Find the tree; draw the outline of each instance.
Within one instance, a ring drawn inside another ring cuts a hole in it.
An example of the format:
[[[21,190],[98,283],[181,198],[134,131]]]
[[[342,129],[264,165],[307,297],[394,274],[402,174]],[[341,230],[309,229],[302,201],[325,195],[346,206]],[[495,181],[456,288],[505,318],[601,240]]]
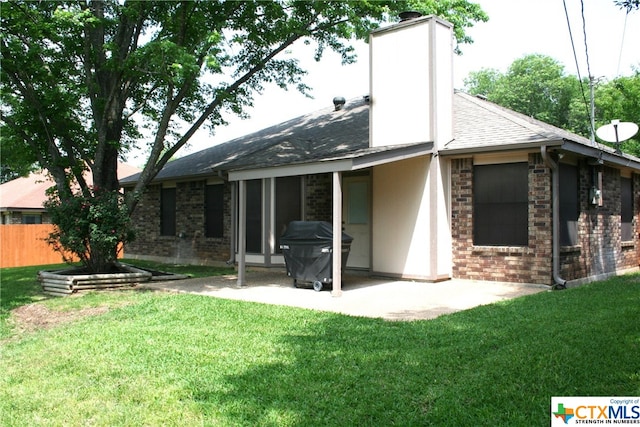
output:
[[[491,94],[495,93],[497,84],[503,76],[499,70],[495,69],[489,69],[485,68],[478,71],[472,71],[464,80],[465,88],[467,92],[473,95],[489,96]]]
[[[495,70],[483,70],[472,73],[465,80],[465,86],[467,91],[472,94],[483,94],[491,101],[524,114],[560,127],[568,128],[571,122],[569,114],[571,102],[578,88],[578,80],[574,77],[565,75],[563,66],[557,61],[550,57],[538,54],[524,56],[514,61],[506,73],[502,74]]]
[[[349,41],[354,38],[365,38],[376,25],[403,10],[413,9],[428,14],[435,14],[456,23],[455,34],[459,43],[470,42],[463,30],[479,20],[486,21],[487,17],[478,5],[462,0],[427,0],[370,2],[320,1],[148,1],[85,0],[61,2],[12,1],[3,3],[1,54],[2,137],[12,146],[33,156],[41,167],[47,169],[56,183],[54,202],[51,206],[84,206],[71,200],[77,196],[90,205],[121,198],[104,196],[118,192],[117,161],[126,151],[144,144],[148,147],[149,156],[134,190],[126,196],[123,209],[131,214],[141,193],[172,156],[203,126],[214,128],[225,124],[223,112],[241,115],[268,83],[284,87],[293,86],[305,94],[309,89],[304,83],[304,72],[296,59],[283,54],[298,40],[316,44],[315,56],[318,61],[327,47],[339,52],[345,64],[355,59]],[[87,236],[83,245],[92,248],[91,257],[103,260],[93,264],[103,268],[115,259],[116,245],[99,245],[96,240],[101,234]],[[93,177],[93,186],[89,186],[83,175],[88,170]],[[69,212],[65,215],[83,216],[83,212]]]
[[[615,0],[615,4],[621,8],[626,9],[628,13],[634,9],[639,10],[640,8],[640,0]]]
[[[574,76],[565,74],[563,66],[552,58],[541,55],[529,55],[514,61],[505,74],[492,70],[482,70],[470,73],[465,80],[465,88],[470,94],[486,96],[488,100],[503,106],[589,138],[591,134],[589,91],[589,82],[587,78],[581,82]],[[640,71],[636,69],[633,76],[617,78],[608,82],[600,82],[596,84],[594,97],[596,117],[595,128],[608,123],[613,119],[640,123]],[[636,156],[640,156],[640,140],[637,136],[621,146],[623,150]]]
[[[632,122],[640,125],[640,68],[635,68],[633,76],[622,76],[600,85],[596,87],[595,95],[596,117],[596,129],[600,126],[608,124],[614,119],[624,122]],[[637,135],[631,139],[626,141],[621,144],[621,149],[640,158],[640,135]]]

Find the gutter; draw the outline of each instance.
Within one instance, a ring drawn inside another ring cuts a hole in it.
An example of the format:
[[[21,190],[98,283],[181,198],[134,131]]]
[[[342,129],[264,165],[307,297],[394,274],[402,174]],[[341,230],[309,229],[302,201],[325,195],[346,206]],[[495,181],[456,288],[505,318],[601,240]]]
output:
[[[556,289],[566,289],[566,280],[559,276],[560,265],[559,224],[559,180],[558,163],[554,160],[551,157],[547,151],[547,145],[543,145],[540,147],[543,160],[546,166],[550,168],[552,176],[552,256],[553,262],[552,271],[554,283],[553,288]]]

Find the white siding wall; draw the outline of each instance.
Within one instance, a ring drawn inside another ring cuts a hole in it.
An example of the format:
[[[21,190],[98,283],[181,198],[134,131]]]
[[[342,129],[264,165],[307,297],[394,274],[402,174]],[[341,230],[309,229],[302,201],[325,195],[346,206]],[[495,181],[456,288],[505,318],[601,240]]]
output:
[[[428,182],[429,161],[428,157],[420,157],[375,167],[373,171],[373,268],[374,272],[398,276],[431,279],[430,262],[430,206]]]

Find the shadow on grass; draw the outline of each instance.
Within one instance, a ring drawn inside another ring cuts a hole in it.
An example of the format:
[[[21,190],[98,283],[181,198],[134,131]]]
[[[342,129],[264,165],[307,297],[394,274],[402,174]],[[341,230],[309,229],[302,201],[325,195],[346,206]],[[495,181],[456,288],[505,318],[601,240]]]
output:
[[[549,404],[552,396],[637,396],[640,392],[640,327],[638,305],[640,289],[636,276],[559,292],[539,294],[478,308],[428,321],[400,323],[371,319],[353,321],[343,316],[326,314],[312,327],[281,335],[278,352],[289,356],[270,363],[253,364],[241,373],[226,376],[222,385],[192,384],[192,397],[204,413],[224,411],[231,422],[243,425],[541,425],[549,424]]]
[[[51,298],[43,293],[40,284],[37,279],[38,272],[42,270],[54,270],[68,268],[68,264],[49,265],[8,268],[0,269],[0,315],[5,315],[10,311],[21,306],[46,299]],[[233,273],[234,269],[230,268],[184,265],[173,265],[137,260],[122,260],[130,265],[156,269],[178,274],[184,274],[194,277],[203,277],[227,274]]]
[[[67,266],[64,264],[59,265],[55,265],[9,268],[0,269],[0,279],[1,283],[0,294],[0,313],[5,314],[11,310],[21,306],[47,298],[43,293],[40,284],[37,279],[38,271],[45,269],[54,269],[58,267],[62,268]]]

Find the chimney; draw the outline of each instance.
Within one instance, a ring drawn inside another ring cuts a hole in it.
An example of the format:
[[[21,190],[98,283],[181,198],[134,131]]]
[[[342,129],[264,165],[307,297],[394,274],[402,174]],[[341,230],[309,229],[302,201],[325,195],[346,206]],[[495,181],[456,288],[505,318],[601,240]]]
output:
[[[433,16],[421,17],[411,13],[403,16],[401,22],[373,31],[370,36],[370,94],[371,98],[370,119],[370,143],[372,147],[428,142],[433,142],[435,150],[452,139],[453,79],[452,67],[453,59],[453,24]]]

